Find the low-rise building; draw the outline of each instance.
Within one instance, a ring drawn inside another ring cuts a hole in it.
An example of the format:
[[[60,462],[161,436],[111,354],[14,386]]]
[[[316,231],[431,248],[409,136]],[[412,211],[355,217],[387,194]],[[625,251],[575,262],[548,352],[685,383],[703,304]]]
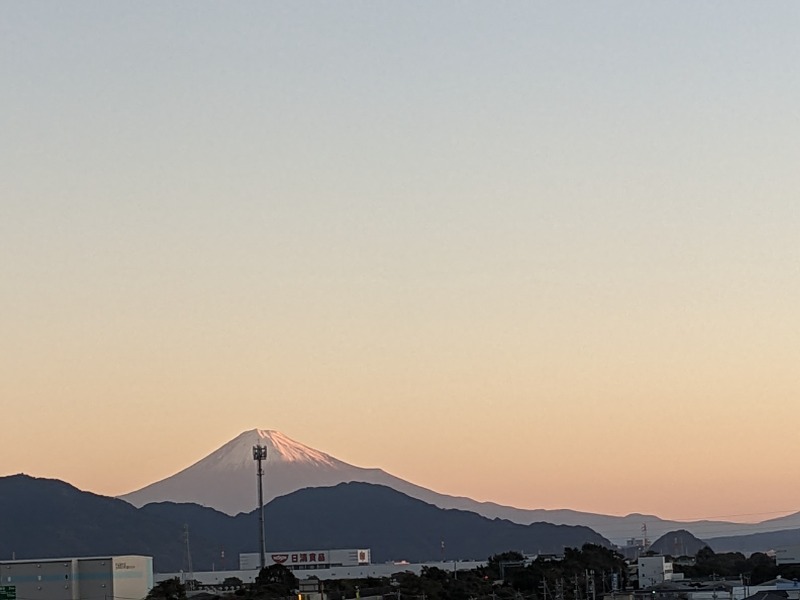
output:
[[[437,561],[421,563],[404,562],[383,563],[297,570],[293,573],[300,580],[310,577],[316,577],[321,580],[376,578],[389,577],[396,574],[405,572],[419,575],[424,568],[430,568],[434,567],[448,572],[464,572],[473,570],[486,565],[486,561]],[[191,575],[185,572],[159,573],[154,574],[156,583],[166,580],[176,578],[182,582],[186,582],[191,578],[203,587],[216,588],[222,587],[226,579],[231,578],[240,579],[244,584],[254,583],[259,572],[258,568],[234,571],[194,571]]]
[[[114,556],[32,559],[0,561],[0,583],[7,597],[13,596],[21,600],[112,600],[119,597],[128,600],[139,600],[145,597],[154,585],[152,557],[134,555]]]
[[[664,582],[672,580],[673,572],[673,566],[671,562],[668,562],[664,556],[654,556],[646,557],[640,556],[637,560],[637,576],[640,589],[651,587]]]
[[[294,571],[299,570],[314,570],[367,565],[371,564],[371,549],[330,549],[328,550],[314,550],[270,551],[265,554],[265,566],[280,564]],[[260,553],[240,553],[239,558],[239,569],[243,571],[260,569]]]
[[[800,545],[794,545],[774,549],[774,553],[777,566],[800,564]]]

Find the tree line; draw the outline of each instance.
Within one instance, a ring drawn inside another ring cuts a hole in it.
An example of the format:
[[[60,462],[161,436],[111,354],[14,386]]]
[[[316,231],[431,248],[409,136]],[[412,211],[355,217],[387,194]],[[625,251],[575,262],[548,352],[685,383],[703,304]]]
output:
[[[541,556],[529,561],[520,553],[512,551],[490,556],[485,566],[467,571],[452,571],[434,567],[424,567],[419,575],[409,572],[399,572],[389,578],[373,578],[322,581],[327,600],[345,600],[376,597],[392,600],[597,600],[609,592],[637,588],[636,581],[630,579],[628,563],[618,552],[598,545],[586,544],[579,549],[567,548],[562,557]],[[715,553],[707,547],[698,552],[691,564],[676,564],[673,571],[685,574],[686,579],[741,579],[745,584],[756,585],[780,576],[789,579],[800,578],[800,566],[777,566],[773,558],[765,554],[756,553],[747,558],[741,553]],[[296,599],[299,582],[292,571],[281,565],[272,565],[261,570],[253,585],[244,585],[238,580],[228,582],[232,588],[235,600],[261,600]],[[186,588],[175,579],[157,584],[146,600],[185,600]],[[211,592],[209,600],[221,597]]]

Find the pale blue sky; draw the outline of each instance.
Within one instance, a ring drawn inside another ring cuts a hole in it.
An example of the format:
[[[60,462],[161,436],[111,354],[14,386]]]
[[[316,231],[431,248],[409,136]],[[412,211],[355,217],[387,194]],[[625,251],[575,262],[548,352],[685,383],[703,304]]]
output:
[[[796,368],[800,353],[799,184],[800,6],[793,2],[628,2],[593,3],[7,2],[0,5],[0,234],[5,250],[0,256],[3,414],[20,424],[18,438],[0,440],[0,471],[53,475],[105,493],[122,493],[182,468],[246,428],[274,428],[356,464],[379,466],[442,491],[520,505],[701,515],[780,510],[716,493],[752,459],[749,432],[800,417]],[[674,473],[693,470],[692,457],[707,456],[721,474],[706,484],[698,463],[696,485],[709,485],[702,503],[675,506],[668,479],[619,502],[609,470],[631,446],[638,448],[630,469],[641,472],[671,454]],[[596,434],[600,425],[609,450],[575,446],[538,478],[544,485],[509,480],[529,459]],[[83,441],[64,450],[62,464],[25,447],[25,428],[36,425],[52,440],[65,426]],[[145,448],[149,463],[124,477],[93,449],[112,440]],[[467,475],[455,468],[480,438],[494,450]],[[781,486],[790,463],[779,452],[760,485]],[[164,438],[177,421],[192,429],[200,447]],[[800,485],[788,495],[800,505]],[[576,482],[596,485],[589,495]]]

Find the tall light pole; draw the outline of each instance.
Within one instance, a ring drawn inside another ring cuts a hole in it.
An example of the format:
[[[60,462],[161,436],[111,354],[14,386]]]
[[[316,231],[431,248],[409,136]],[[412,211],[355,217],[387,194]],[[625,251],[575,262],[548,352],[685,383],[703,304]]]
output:
[[[267,446],[257,445],[253,447],[253,459],[257,461],[258,502],[259,516],[260,554],[260,569],[265,569],[265,557],[266,553],[265,540],[264,517],[263,487],[262,482],[264,472],[262,464],[267,458]]]

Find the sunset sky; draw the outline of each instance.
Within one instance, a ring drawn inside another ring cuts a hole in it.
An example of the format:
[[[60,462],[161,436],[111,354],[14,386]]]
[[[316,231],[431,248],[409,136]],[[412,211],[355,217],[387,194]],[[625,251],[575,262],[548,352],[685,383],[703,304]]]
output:
[[[62,479],[86,490],[112,495],[128,492],[183,469],[246,429],[270,428],[355,465],[374,466],[438,491],[527,508],[568,508],[613,514],[640,512],[681,519],[709,517],[756,521],[800,510],[800,481],[796,476],[800,401],[800,2],[403,2],[2,2],[0,9],[0,476],[19,472]]]

